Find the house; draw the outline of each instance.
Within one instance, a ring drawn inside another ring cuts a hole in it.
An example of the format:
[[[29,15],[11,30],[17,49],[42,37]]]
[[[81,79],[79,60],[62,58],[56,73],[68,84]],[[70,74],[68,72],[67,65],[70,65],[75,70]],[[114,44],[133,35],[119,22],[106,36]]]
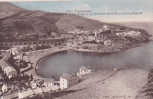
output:
[[[93,34],[89,35],[88,36],[88,41],[94,41],[95,39],[95,35]]]
[[[34,89],[37,88],[37,83],[33,81],[29,84],[32,86],[30,87]]]
[[[104,43],[105,46],[111,46],[112,45],[112,41],[110,40],[105,40]]]
[[[29,56],[25,55],[24,54],[23,59],[25,62],[30,62],[30,60]]]
[[[53,83],[53,87],[52,85],[51,90],[52,90],[56,91],[60,89],[60,82],[58,81],[54,81]]]
[[[134,37],[132,38],[137,37],[141,35],[141,32],[137,31],[129,31],[125,32],[120,32],[116,33],[117,36],[124,37]]]
[[[17,77],[17,73],[16,69],[12,66],[9,65],[11,64],[9,64],[3,60],[0,61],[1,68],[4,74],[10,79],[16,77]]]
[[[45,86],[40,88],[38,87],[37,87],[33,89],[30,88],[25,90],[19,90],[18,94],[18,98],[21,99],[29,99],[29,98],[34,96],[35,95],[40,95],[44,93],[45,91],[45,93],[48,92],[53,91],[51,90],[56,91],[59,89],[59,86],[54,85],[56,86],[51,85],[53,84],[53,83],[48,81],[47,83],[46,80],[44,84]],[[55,81],[54,84],[55,83],[59,83]],[[51,87],[52,86],[54,87]]]
[[[104,32],[105,31],[106,31],[110,29],[109,26],[105,25],[103,27]]]
[[[59,81],[54,81],[56,80],[50,79],[44,78],[44,79],[40,81],[35,81],[37,80],[32,81],[31,85],[33,89],[39,88],[37,87],[40,86],[43,88],[47,88],[45,89],[50,90],[56,91],[59,90],[60,85],[59,87]]]
[[[1,89],[3,93],[6,93],[8,91],[8,87],[7,84],[3,84],[2,88]]]
[[[16,54],[16,56],[15,54],[13,58],[16,60],[22,60],[23,58],[23,54]]]
[[[64,73],[60,78],[60,89],[62,90],[70,87],[75,84],[77,84],[79,82],[79,78],[77,76],[66,73]]]
[[[141,35],[141,32],[137,31],[130,31],[126,33],[125,36],[130,37],[137,37]]]
[[[17,48],[11,48],[10,50],[13,55],[15,55],[19,53]]]
[[[77,76],[80,76],[88,74],[92,72],[92,70],[84,66],[83,66],[79,69],[79,73],[78,71]]]
[[[59,87],[59,82],[58,85],[55,81],[49,82],[51,81],[45,81],[44,83],[44,87],[45,87],[51,90],[58,90],[60,86]]]
[[[66,46],[71,47],[73,46],[73,42],[69,41],[66,43]]]
[[[17,76],[17,71],[13,68],[9,66],[8,66],[4,68],[3,69],[4,74],[6,74],[9,79],[10,79]]]
[[[53,86],[54,85],[54,81],[50,80],[45,80],[43,84],[44,87],[48,87],[49,88]]]
[[[98,45],[96,42],[85,42],[82,44],[82,48],[86,49],[90,49],[95,50],[97,49]]]
[[[114,69],[113,67],[113,71],[118,71],[119,69],[115,67]]]
[[[22,51],[22,47],[21,46],[18,46],[11,48],[10,51],[12,54],[12,55],[16,55],[21,53]]]

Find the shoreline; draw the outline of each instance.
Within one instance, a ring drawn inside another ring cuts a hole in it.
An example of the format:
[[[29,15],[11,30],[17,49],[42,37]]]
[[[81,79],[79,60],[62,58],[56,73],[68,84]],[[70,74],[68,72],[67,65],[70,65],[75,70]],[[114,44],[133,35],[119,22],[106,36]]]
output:
[[[33,78],[44,79],[42,80],[47,79],[52,79],[50,78],[40,77],[42,76],[38,75],[37,70],[39,61],[40,61],[45,57],[49,56],[49,55],[63,51],[67,50],[69,50],[65,48],[61,49],[51,48],[50,49],[38,50],[39,51],[26,52],[26,54],[29,58],[30,55],[30,59],[33,64],[32,66],[33,68],[34,69],[30,70],[30,73],[35,77]]]
[[[91,50],[81,49],[66,47],[60,47],[56,48],[52,48],[46,49],[35,51],[30,52],[26,52],[26,56],[27,55],[29,56],[30,54],[30,59],[33,64],[33,68],[31,73],[34,74],[35,77],[41,79],[50,79],[52,78],[43,77],[39,75],[37,71],[38,67],[38,65],[42,59],[45,59],[43,58],[48,57],[54,54],[64,51],[73,51],[85,53],[92,53],[99,54],[108,55],[117,53],[122,52],[128,50],[129,50],[129,47],[128,49],[124,49],[120,51],[114,52],[110,52],[106,53],[101,51]],[[140,44],[135,45],[132,47],[130,49],[134,48],[143,46],[143,45],[148,43],[145,42]],[[151,40],[150,42],[152,42]]]

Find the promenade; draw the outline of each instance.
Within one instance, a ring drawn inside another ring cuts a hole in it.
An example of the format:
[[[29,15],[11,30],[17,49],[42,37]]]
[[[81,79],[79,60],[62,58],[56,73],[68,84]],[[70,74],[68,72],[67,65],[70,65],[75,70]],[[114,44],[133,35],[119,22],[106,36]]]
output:
[[[42,50],[27,52],[25,53],[28,57],[30,61],[31,61],[33,65],[32,64],[33,67],[34,68],[29,71],[25,73],[32,74],[34,78],[38,79],[42,79],[45,80],[45,78],[41,77],[38,75],[37,75],[36,71],[38,67],[38,64],[41,59],[50,55],[56,53],[63,51],[69,50],[71,48],[64,48],[66,47],[60,48],[61,47],[57,47],[55,48],[51,48]]]

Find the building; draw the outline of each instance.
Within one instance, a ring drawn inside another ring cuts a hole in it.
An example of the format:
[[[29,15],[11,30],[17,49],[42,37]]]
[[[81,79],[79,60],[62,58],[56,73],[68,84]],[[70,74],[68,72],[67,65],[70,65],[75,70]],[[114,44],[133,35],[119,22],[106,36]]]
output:
[[[59,81],[45,81],[43,85],[44,85],[44,87],[49,89],[55,91],[59,90],[60,84],[59,86]]]
[[[22,51],[22,47],[21,46],[17,46],[12,48],[11,47],[10,51],[12,55],[17,55],[21,53]]]
[[[45,81],[43,85],[45,87],[51,88],[54,84],[52,81]]]
[[[11,64],[9,64],[3,60],[1,60],[0,63],[1,68],[3,72],[9,79],[13,78],[17,76],[17,72],[15,68],[11,66],[9,65]]]
[[[57,91],[59,88],[59,86],[54,86],[54,91],[53,89],[49,87],[50,85],[49,82],[47,85],[49,84],[49,85],[48,87],[40,87],[42,88],[37,87],[33,89],[30,88],[25,90],[19,90],[18,95],[18,99],[28,99],[34,96],[38,95],[42,95],[44,93],[55,91]]]
[[[83,47],[81,48],[88,49],[97,50],[98,46],[99,45],[95,42],[84,42],[81,46]]]
[[[95,34],[90,34],[87,36],[87,40],[90,41],[94,41],[96,38]]]
[[[3,84],[2,88],[1,89],[3,93],[6,93],[8,91],[8,87],[7,84]]]
[[[125,32],[120,32],[116,33],[117,36],[124,37],[133,37],[133,38],[137,37],[141,35],[141,32],[137,31],[127,31]]]
[[[17,73],[15,69],[9,66],[5,67],[3,71],[4,71],[4,75],[5,73],[9,79],[13,78],[17,76]]]
[[[103,27],[104,32],[105,31],[106,31],[110,29],[109,26],[105,25]]]
[[[84,66],[83,66],[79,69],[79,73],[78,71],[77,76],[80,76],[88,74],[92,72],[92,70]]]
[[[70,87],[75,84],[77,84],[79,82],[79,78],[77,76],[66,73],[64,73],[60,78],[60,89],[62,90]]]
[[[32,86],[30,87],[34,89],[37,88],[37,83],[35,81],[31,81],[30,85]]]
[[[112,45],[112,41],[110,40],[105,40],[104,43],[105,46],[111,46]]]
[[[8,64],[8,59],[9,59],[11,55],[10,51],[6,53],[4,57],[0,60],[0,67],[2,71],[7,77],[8,78],[10,79],[13,78],[17,77],[17,71],[9,62]]]

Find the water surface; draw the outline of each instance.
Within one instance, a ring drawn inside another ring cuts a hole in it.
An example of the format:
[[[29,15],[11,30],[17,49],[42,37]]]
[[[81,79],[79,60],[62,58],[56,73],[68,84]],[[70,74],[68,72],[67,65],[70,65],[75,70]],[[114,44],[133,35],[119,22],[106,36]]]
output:
[[[139,47],[130,49],[126,51],[113,54],[103,55],[105,54],[87,53],[71,51],[65,51],[55,54],[49,56],[42,59],[38,65],[38,74],[39,74],[44,77],[51,77],[56,75],[60,75],[63,73],[70,73],[77,72],[81,66],[88,66],[94,69],[113,69],[114,67],[119,68],[139,68],[147,70],[153,68],[153,42],[149,42]]]

